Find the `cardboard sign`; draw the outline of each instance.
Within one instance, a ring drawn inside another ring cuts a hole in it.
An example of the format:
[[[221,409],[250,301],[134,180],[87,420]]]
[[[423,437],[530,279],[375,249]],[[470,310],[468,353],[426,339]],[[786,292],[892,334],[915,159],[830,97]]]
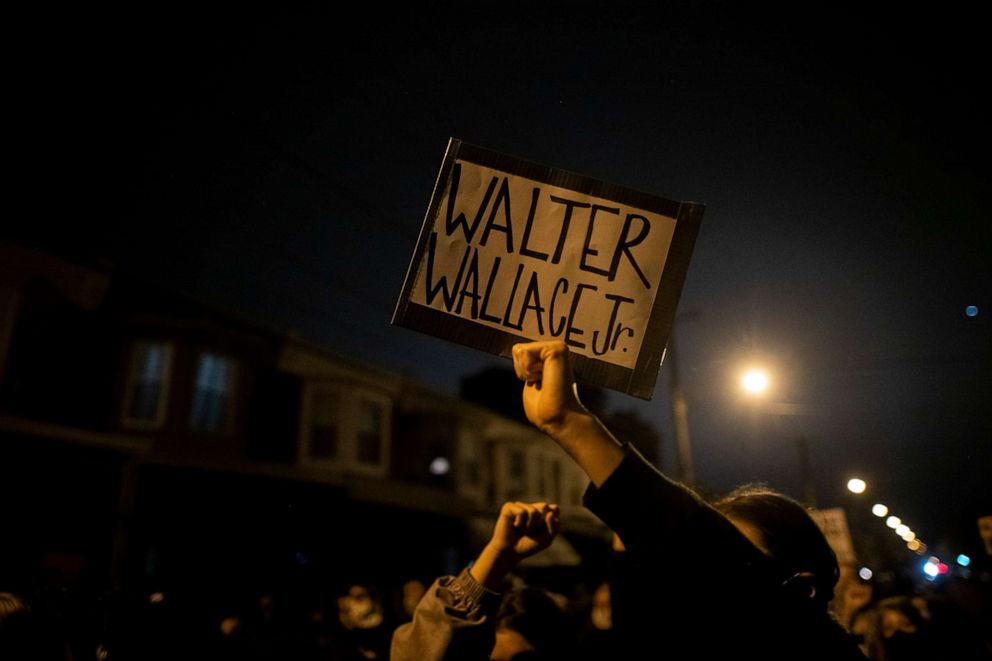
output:
[[[702,204],[669,200],[592,178],[530,162],[451,139],[448,146],[392,323],[502,356],[509,356],[513,343],[561,338],[571,349],[577,379],[650,400],[704,208]]]

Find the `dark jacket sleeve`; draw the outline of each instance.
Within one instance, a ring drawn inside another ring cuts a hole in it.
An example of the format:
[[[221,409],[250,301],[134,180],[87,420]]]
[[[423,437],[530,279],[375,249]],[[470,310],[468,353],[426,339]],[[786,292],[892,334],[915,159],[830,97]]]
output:
[[[669,627],[683,636],[707,635],[711,622],[720,622],[721,635],[711,640],[696,640],[699,647],[713,653],[698,658],[725,658],[729,652],[769,659],[863,659],[844,631],[824,613],[809,611],[782,592],[782,573],[774,561],[755,546],[725,516],[682,485],[662,475],[629,445],[624,460],[599,488],[590,487],[584,497],[585,505],[619,535],[626,549],[618,596],[623,601],[614,617],[622,632],[617,642],[629,652],[624,658],[639,658],[638,648],[651,644],[660,628]]]
[[[590,484],[584,496],[584,504],[620,537],[628,551],[638,556],[650,557],[652,563],[674,562],[676,567],[687,559],[725,575],[732,582],[748,576],[757,581],[767,580],[774,569],[769,558],[758,549],[723,515],[685,486],[668,478],[655,468],[632,446],[625,445],[625,458],[599,489]]]
[[[485,588],[474,580],[466,568],[457,576],[447,576],[437,579],[425,593],[414,612],[412,621],[397,628],[392,637],[389,661],[471,661],[488,659],[495,643],[495,618],[502,596]]]

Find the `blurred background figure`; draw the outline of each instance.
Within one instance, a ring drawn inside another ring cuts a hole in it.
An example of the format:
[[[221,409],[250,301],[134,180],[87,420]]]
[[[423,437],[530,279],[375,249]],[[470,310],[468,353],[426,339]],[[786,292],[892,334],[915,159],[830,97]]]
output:
[[[573,659],[574,648],[566,614],[552,595],[542,588],[524,585],[510,590],[504,597],[497,617],[495,646],[490,657],[491,661],[514,661],[561,659]]]
[[[609,583],[603,582],[597,588],[593,595],[590,617],[590,621],[593,629],[597,631],[608,631],[612,630],[612,617],[611,594]]]
[[[615,650],[614,639],[616,633],[613,620],[612,589],[609,581],[603,581],[596,586],[592,594],[586,616],[580,624],[578,631],[577,658],[590,661],[611,658],[611,652]]]
[[[410,621],[418,603],[425,593],[427,587],[420,579],[410,579],[403,584],[401,598],[402,616],[405,621]]]
[[[868,644],[868,639],[874,624],[875,615],[874,604],[868,603],[856,609],[849,614],[848,619],[845,626],[857,642],[862,652],[867,656],[869,655]]]
[[[979,533],[986,556],[992,556],[992,515],[979,517],[977,521]]]
[[[853,634],[852,623],[855,614],[862,612],[866,605],[872,603],[874,591],[871,583],[862,579],[852,572],[841,568],[841,579],[838,583],[835,598],[832,605],[833,611],[838,620],[847,630]]]
[[[392,629],[387,623],[381,598],[378,591],[371,586],[362,584],[353,584],[337,599],[338,609],[338,619],[341,629],[340,641],[343,652],[356,659],[387,659]]]
[[[880,636],[876,637],[874,642],[880,647],[878,658],[884,661],[899,661],[911,659],[935,659],[926,619],[911,598],[903,596],[886,598],[878,603],[878,619]]]
[[[941,658],[934,648],[930,637],[926,619],[909,596],[900,595],[885,598],[870,607],[856,613],[852,625],[855,635],[864,636],[862,646],[872,661],[900,661],[934,659]]]
[[[17,595],[6,592],[0,592],[0,658],[20,658],[37,643],[37,632],[30,608]]]
[[[26,601],[16,594],[8,592],[0,592],[0,661],[50,661],[72,661],[73,656],[67,642],[52,622],[48,621],[32,609]]]

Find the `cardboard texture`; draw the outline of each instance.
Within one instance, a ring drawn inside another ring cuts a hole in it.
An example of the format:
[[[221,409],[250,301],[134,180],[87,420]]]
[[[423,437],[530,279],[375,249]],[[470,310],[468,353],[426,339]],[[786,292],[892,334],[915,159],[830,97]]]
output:
[[[513,343],[562,338],[573,353],[576,379],[651,400],[704,208],[703,204],[670,200],[592,178],[450,139],[413,257],[391,323],[508,358]]]

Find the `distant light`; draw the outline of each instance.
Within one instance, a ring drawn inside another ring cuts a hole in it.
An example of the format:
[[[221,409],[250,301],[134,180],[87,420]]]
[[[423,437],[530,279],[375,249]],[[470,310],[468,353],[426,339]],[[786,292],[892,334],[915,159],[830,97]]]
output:
[[[920,550],[921,546],[921,542],[917,539],[912,539],[907,544],[908,549],[912,551],[916,551]]]
[[[948,573],[949,569],[948,565],[942,562],[937,564],[937,569],[940,574],[944,574]]]
[[[977,316],[978,312],[978,306],[970,305],[966,307],[966,315],[969,317],[973,317]]]
[[[937,576],[939,572],[938,566],[936,563],[932,563],[928,561],[924,564],[922,569],[923,573],[932,578]]]
[[[751,369],[743,377],[741,382],[744,388],[749,392],[754,394],[758,394],[765,391],[768,385],[768,376],[763,372],[756,369]]]
[[[916,538],[915,532],[907,528],[907,530],[899,536],[905,541],[910,542]]]
[[[959,554],[956,560],[958,565],[963,566],[961,567],[966,567],[970,565],[970,557],[964,554]]]
[[[450,463],[448,459],[442,456],[438,456],[432,460],[429,466],[429,472],[433,475],[446,475],[450,470]]]
[[[889,516],[886,520],[886,525],[893,529],[897,528],[902,523],[900,518],[895,516]]]
[[[863,567],[859,569],[858,573],[861,579],[867,581],[871,579],[874,573],[867,567]]]
[[[894,529],[896,534],[901,537],[905,535],[905,534],[910,531],[909,525],[901,524]]]
[[[856,494],[860,494],[865,491],[867,486],[864,480],[857,478],[853,478],[848,481],[847,486],[848,490]]]
[[[874,515],[878,517],[885,517],[889,511],[887,507],[883,504],[874,504],[871,511]]]
[[[149,595],[149,603],[161,603],[164,599],[164,594],[161,592],[154,592]]]

